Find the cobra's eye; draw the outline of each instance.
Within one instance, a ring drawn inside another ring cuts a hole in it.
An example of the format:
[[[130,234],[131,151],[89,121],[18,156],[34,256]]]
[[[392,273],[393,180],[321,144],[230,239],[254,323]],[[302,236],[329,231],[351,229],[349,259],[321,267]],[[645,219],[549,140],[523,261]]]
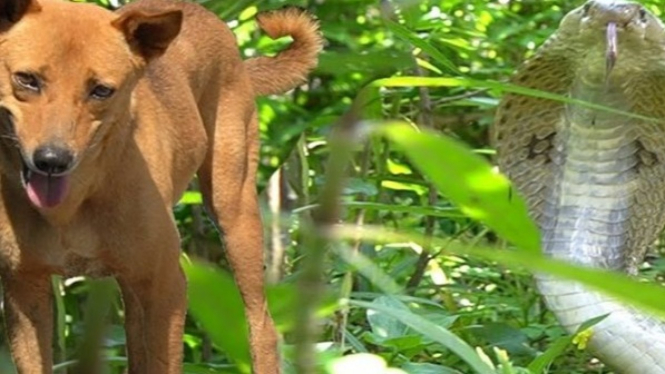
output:
[[[94,86],[90,92],[90,97],[97,100],[103,100],[108,98],[112,96],[115,91],[115,89],[111,87],[100,84],[98,84]]]
[[[42,83],[40,79],[36,75],[32,73],[22,72],[18,72],[13,75],[13,79],[16,84],[21,88],[38,93],[42,88]]]
[[[587,16],[589,13],[592,7],[592,3],[593,2],[589,1],[583,5],[583,16]]]

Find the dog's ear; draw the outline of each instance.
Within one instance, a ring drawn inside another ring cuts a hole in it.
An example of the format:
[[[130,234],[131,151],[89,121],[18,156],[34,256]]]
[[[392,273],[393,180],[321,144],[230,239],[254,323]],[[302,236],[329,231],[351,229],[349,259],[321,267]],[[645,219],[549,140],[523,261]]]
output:
[[[12,24],[16,22],[22,18],[25,14],[31,11],[37,11],[41,10],[41,7],[37,1],[38,0],[0,0],[0,23],[7,23]]]
[[[178,34],[181,28],[183,15],[181,10],[172,10],[161,13],[153,14],[148,14],[138,11],[131,11],[122,15],[111,23],[112,25],[122,31],[132,50],[147,60],[157,57],[164,53],[169,45]]]

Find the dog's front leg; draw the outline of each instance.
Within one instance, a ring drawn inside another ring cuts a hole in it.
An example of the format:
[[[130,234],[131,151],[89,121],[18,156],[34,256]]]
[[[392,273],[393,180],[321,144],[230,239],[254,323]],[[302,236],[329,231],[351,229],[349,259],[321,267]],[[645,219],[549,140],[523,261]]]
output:
[[[154,250],[139,250],[145,254],[132,259],[135,265],[130,274],[125,274],[118,277],[125,308],[125,327],[127,338],[128,374],[180,374],[182,370],[182,338],[186,309],[186,280],[179,263],[179,247],[176,233],[176,237],[167,248],[155,243]],[[165,235],[170,238],[175,235]]]
[[[19,374],[41,374],[52,373],[52,349],[53,319],[52,292],[50,276],[41,272],[31,273],[19,273],[3,274],[2,281],[4,296],[4,307],[8,336],[12,354]]]

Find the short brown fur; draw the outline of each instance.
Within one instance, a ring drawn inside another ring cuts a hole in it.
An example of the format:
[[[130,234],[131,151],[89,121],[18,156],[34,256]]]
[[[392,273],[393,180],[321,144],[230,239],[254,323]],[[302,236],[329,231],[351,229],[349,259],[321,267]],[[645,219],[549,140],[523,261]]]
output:
[[[316,22],[300,10],[290,9],[267,13],[259,17],[260,25],[270,36],[292,35],[295,42],[275,58],[259,57],[242,62],[233,34],[218,18],[197,5],[166,0],[139,0],[114,13],[92,5],[53,0],[0,0],[0,237],[0,269],[4,291],[6,320],[13,357],[20,373],[51,373],[52,312],[50,274],[113,276],[119,281],[125,305],[129,374],[165,374],[181,372],[183,324],[186,311],[186,281],[179,265],[179,239],[170,210],[197,172],[206,208],[224,233],[230,261],[247,310],[254,373],[279,373],[276,335],[263,292],[262,232],[255,186],[258,146],[258,130],[254,101],[255,95],[281,93],[298,85],[315,65],[322,43]],[[36,150],[55,144],[73,155],[66,174],[67,192],[51,206],[42,206],[28,197],[24,171],[35,169]]]

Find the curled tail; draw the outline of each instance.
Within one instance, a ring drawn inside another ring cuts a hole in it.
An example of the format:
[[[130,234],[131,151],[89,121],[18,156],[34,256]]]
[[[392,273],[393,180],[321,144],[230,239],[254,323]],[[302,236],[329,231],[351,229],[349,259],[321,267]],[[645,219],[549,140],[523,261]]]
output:
[[[299,8],[290,7],[277,10],[260,13],[257,17],[258,26],[269,36],[273,39],[285,36],[291,36],[293,41],[287,48],[273,57],[260,56],[246,60],[245,65],[249,73],[255,93],[259,96],[282,93],[291,89],[305,81],[307,74],[317,65],[318,55],[322,48],[323,40],[319,31],[318,22],[307,12]]]

